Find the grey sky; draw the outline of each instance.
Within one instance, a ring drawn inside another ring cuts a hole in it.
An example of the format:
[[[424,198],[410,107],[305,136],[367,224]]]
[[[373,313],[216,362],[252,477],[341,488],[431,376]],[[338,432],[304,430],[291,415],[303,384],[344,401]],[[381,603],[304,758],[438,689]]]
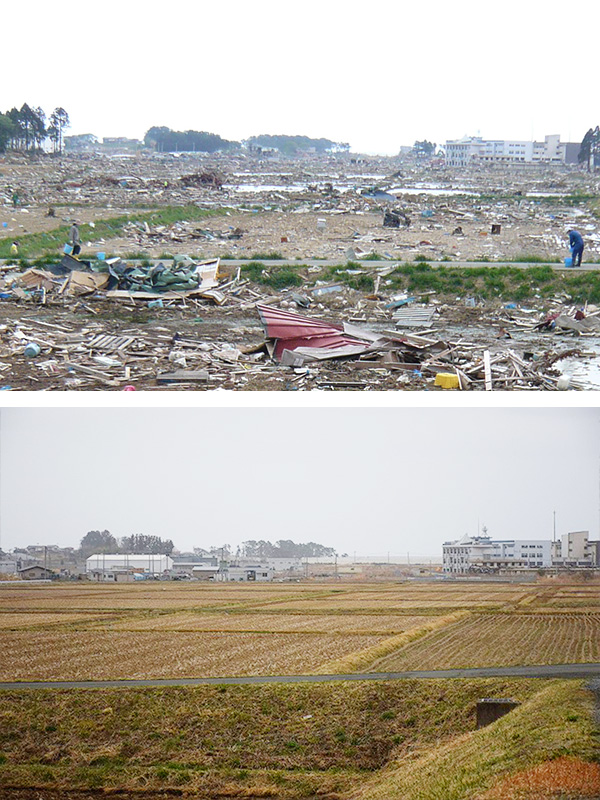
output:
[[[301,5],[259,0],[250,3],[182,2],[170,8],[136,0],[84,3],[65,0],[59,5],[33,0],[28,3],[3,4],[3,60],[8,69],[2,88],[2,111],[26,101],[49,112],[63,105],[72,117],[72,132],[141,138],[151,125],[211,131],[235,140],[262,133],[306,134],[350,142],[354,151],[396,154],[400,145],[426,138],[438,143],[480,131],[485,138],[543,139],[545,134],[560,133],[564,140],[581,141],[587,129],[599,123],[593,105],[599,7],[593,0],[574,0],[566,7],[510,0],[491,6],[472,1],[408,3],[386,0],[372,6],[332,0],[305,0]]]
[[[478,519],[494,537],[551,538],[553,510],[557,511],[557,532],[586,529],[597,539],[599,521],[600,409],[406,408],[260,408],[4,409],[0,413],[2,436],[2,546],[6,549],[33,543],[75,546],[89,529],[108,529],[117,537],[140,532],[173,539],[178,548],[240,543],[248,539],[316,541],[350,553],[439,556],[443,540],[477,533]]]

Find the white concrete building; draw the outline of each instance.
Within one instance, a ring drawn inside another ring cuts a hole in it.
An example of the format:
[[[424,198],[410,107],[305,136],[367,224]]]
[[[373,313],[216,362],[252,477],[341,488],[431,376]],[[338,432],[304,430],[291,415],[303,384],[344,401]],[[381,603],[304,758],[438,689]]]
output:
[[[552,567],[552,540],[530,540],[518,539],[492,540],[489,536],[471,537],[466,535],[460,540],[443,543],[443,570],[444,574],[491,573],[502,571],[519,571]]]
[[[555,546],[555,562],[557,566],[572,567],[587,567],[600,566],[597,562],[597,555],[598,549],[595,542],[589,542],[589,531],[576,531],[562,535],[560,539]]]
[[[574,143],[561,143],[559,134],[546,136],[544,142],[540,142],[517,140],[484,140],[480,137],[464,137],[459,140],[451,140],[446,142],[445,149],[445,160],[447,166],[456,167],[465,167],[483,164],[556,164],[577,163],[577,158],[579,151],[579,145]]]
[[[143,554],[94,554],[86,559],[86,574],[122,571],[150,575],[160,575],[172,569],[173,561],[170,557],[165,555]]]

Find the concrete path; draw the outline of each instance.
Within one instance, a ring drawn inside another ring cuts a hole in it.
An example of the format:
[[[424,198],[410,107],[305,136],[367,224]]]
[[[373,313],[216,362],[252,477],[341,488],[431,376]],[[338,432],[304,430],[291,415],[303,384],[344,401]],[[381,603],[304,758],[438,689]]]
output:
[[[285,683],[293,684],[344,681],[383,681],[413,679],[474,679],[504,677],[509,678],[550,678],[573,679],[600,678],[600,663],[595,663],[578,664],[474,668],[422,671],[415,671],[380,673],[359,673],[328,675],[247,676],[243,677],[218,677],[179,679],[142,679],[118,680],[72,681],[0,682],[0,690],[45,689],[82,689],[127,688],[155,688],[209,685],[251,685]]]

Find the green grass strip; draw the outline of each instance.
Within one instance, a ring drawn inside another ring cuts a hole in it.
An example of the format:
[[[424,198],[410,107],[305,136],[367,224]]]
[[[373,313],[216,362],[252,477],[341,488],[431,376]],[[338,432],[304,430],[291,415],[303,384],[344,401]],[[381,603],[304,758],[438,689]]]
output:
[[[210,217],[223,215],[227,212],[227,208],[211,209],[203,209],[193,205],[186,206],[171,206],[152,211],[138,212],[96,221],[93,228],[90,224],[80,224],[80,233],[82,242],[114,239],[122,234],[128,223],[142,223],[146,222],[150,225],[170,225],[176,222],[200,220]],[[63,247],[69,238],[70,225],[62,225],[50,231],[28,234],[22,236],[0,239],[0,258],[11,258],[10,248],[14,240],[19,241],[19,257],[31,258],[54,253],[62,254]]]

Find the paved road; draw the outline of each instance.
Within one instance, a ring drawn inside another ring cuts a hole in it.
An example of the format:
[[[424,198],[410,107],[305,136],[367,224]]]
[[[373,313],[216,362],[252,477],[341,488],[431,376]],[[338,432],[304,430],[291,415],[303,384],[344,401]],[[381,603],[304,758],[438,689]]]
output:
[[[416,679],[493,678],[497,677],[526,678],[556,678],[569,679],[600,678],[600,663],[595,663],[578,664],[473,668],[426,671],[415,671],[380,673],[359,673],[328,675],[247,676],[243,677],[218,677],[187,679],[143,679],[121,680],[12,682],[0,682],[0,690],[43,689],[68,689],[137,688],[142,687],[151,688],[178,687],[208,685],[249,685],[283,683],[315,683],[341,681],[370,681]]]

